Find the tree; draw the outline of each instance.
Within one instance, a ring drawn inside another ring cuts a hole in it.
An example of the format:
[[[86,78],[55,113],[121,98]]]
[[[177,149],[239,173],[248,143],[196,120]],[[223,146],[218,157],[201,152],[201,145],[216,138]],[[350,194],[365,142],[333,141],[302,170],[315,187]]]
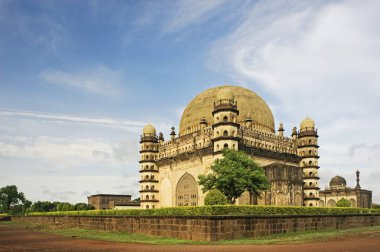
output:
[[[245,191],[259,195],[261,191],[266,190],[270,188],[270,183],[267,177],[266,177],[264,169],[252,160],[246,153],[229,149],[225,149],[222,151],[223,157],[222,159],[217,159],[210,168],[211,173],[205,175],[203,174],[198,176],[199,184],[203,186],[202,190],[205,192],[215,188],[222,192],[227,197],[227,201],[231,204],[234,204],[237,198]]]
[[[205,198],[204,203],[206,205],[223,205],[227,204],[227,199],[225,195],[217,189],[213,189],[209,191]]]
[[[344,198],[341,198],[341,199],[337,201],[336,206],[337,207],[351,207],[351,202],[348,200]]]
[[[43,201],[36,201],[38,202],[34,202],[31,208],[32,211],[35,212],[45,212],[56,211],[57,209],[57,202]]]
[[[18,205],[22,205],[26,200],[23,192],[18,192],[18,188],[14,185],[10,185],[2,188],[0,188],[0,211],[3,212],[8,213],[14,206]]]
[[[372,203],[372,208],[379,209],[380,209],[380,204]]]
[[[89,205],[85,203],[78,203],[74,205],[74,209],[77,210],[91,210],[95,208],[91,205]]]

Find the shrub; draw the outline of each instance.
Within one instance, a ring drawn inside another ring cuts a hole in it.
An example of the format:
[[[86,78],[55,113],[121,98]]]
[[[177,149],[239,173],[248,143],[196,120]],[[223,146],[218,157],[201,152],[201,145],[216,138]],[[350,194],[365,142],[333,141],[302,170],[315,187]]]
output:
[[[351,202],[348,200],[344,198],[341,198],[341,199],[337,201],[336,206],[337,207],[351,207]]]
[[[205,205],[226,205],[227,203],[227,199],[225,195],[223,193],[216,189],[213,189],[209,191],[204,200]]]
[[[225,206],[213,206],[191,207],[176,207],[152,209],[136,209],[114,210],[96,210],[74,211],[41,212],[37,213],[31,213],[31,215],[64,215],[87,216],[220,216],[224,215],[235,216],[249,216],[272,215],[339,215],[362,214],[380,214],[380,209],[358,208],[341,208],[337,207],[333,208],[321,207],[291,207],[269,206],[244,206],[229,205]]]

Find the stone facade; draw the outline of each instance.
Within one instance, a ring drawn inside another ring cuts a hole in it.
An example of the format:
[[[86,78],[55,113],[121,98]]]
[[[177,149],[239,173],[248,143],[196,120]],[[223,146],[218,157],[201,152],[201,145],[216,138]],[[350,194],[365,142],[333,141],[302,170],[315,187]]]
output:
[[[216,159],[221,158],[221,149],[226,148],[244,151],[253,159],[266,170],[267,175],[272,185],[271,189],[258,196],[245,193],[237,200],[236,204],[254,204],[302,206],[319,206],[320,202],[319,188],[318,139],[317,129],[313,120],[308,118],[301,121],[299,131],[294,127],[289,138],[284,135],[285,128],[281,122],[276,133],[273,115],[269,107],[262,98],[250,90],[236,86],[221,86],[206,90],[194,98],[186,108],[182,115],[178,135],[173,126],[170,135],[170,139],[165,141],[162,133],[156,134],[156,129],[150,124],[144,127],[140,142],[140,195],[142,208],[150,208],[180,206],[194,206],[203,205],[205,195],[197,184],[198,176],[207,172]]]
[[[96,194],[98,195],[94,195],[88,196],[88,204],[93,206],[98,210],[108,209],[112,209],[119,205],[127,205],[132,202],[131,201],[131,195],[124,195],[104,194]],[[131,204],[134,205],[136,204]]]
[[[109,231],[126,232],[130,234],[138,234],[167,237],[199,241],[213,241],[243,238],[253,238],[257,237],[283,233],[328,229],[341,229],[380,225],[380,215],[376,214],[368,215],[346,215],[338,216],[334,215],[284,216],[226,216],[172,217],[152,216],[148,217],[96,216],[12,216],[12,221],[28,222],[36,224],[51,225],[60,228],[74,228],[95,229]]]

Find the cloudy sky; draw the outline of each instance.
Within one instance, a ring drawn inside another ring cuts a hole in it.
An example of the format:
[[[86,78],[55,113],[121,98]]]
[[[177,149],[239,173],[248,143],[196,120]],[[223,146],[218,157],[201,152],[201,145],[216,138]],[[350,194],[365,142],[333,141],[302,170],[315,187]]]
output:
[[[164,1],[32,1],[0,0],[0,186],[15,184],[31,200],[56,200],[74,202],[85,202],[88,195],[98,193],[127,193],[138,197],[138,142],[142,126],[150,121],[167,137],[171,126],[177,127],[183,109],[192,98],[204,89],[223,84],[240,85],[253,90],[265,99],[273,111],[277,125],[283,121],[287,135],[307,115],[316,121],[320,138],[320,172],[322,188],[336,174],[346,177],[349,186],[354,186],[356,169],[361,170],[361,187],[372,190],[374,201],[380,203],[380,139],[380,26],[380,1],[297,1],[248,1],[244,0]]]

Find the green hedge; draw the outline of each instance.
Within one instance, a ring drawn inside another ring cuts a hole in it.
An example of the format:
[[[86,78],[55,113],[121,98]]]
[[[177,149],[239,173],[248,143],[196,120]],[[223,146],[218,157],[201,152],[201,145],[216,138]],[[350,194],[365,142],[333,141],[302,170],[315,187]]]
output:
[[[356,208],[346,208],[308,207],[291,207],[269,206],[240,206],[231,205],[227,206],[212,206],[190,207],[176,207],[152,209],[137,209],[115,210],[95,210],[73,211],[40,212],[29,213],[31,215],[52,215],[97,216],[217,216],[226,215],[230,216],[263,215],[331,215],[354,214],[380,214],[380,209]]]

